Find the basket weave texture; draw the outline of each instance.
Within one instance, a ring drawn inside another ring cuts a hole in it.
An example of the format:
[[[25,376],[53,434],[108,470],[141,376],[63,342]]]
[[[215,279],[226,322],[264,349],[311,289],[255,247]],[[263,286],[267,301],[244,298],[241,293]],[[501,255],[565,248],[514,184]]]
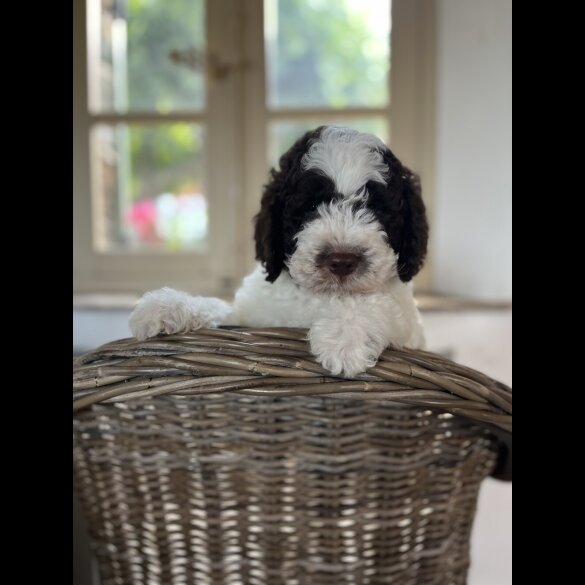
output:
[[[482,374],[429,352],[387,349],[368,373],[351,380],[332,377],[309,355],[305,329],[210,329],[186,335],[162,337],[144,342],[129,339],[110,343],[74,361],[74,480],[104,585],[344,585],[463,585],[469,564],[469,542],[480,483],[496,469],[504,438],[511,434],[511,389]]]

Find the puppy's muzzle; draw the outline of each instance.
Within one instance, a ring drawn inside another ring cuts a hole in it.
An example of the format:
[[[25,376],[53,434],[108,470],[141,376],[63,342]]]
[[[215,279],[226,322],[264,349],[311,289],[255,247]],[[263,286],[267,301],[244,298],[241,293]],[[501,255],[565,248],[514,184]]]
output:
[[[326,255],[323,259],[322,266],[334,275],[338,277],[345,277],[353,273],[358,266],[361,260],[361,256],[353,253],[339,252],[335,252]]]

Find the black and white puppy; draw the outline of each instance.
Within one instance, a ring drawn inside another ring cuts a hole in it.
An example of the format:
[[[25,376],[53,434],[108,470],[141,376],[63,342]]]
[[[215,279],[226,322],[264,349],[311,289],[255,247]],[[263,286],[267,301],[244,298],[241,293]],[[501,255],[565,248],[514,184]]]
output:
[[[319,362],[333,374],[351,377],[374,365],[386,346],[420,348],[425,344],[421,320],[413,298],[411,280],[421,268],[427,247],[428,227],[418,179],[376,136],[337,126],[323,126],[305,134],[279,160],[279,169],[272,169],[262,197],[261,209],[255,220],[257,269],[245,278],[231,305],[214,298],[193,297],[185,293],[166,288],[144,294],[130,318],[131,331],[140,340],[162,333],[170,334],[227,324],[257,327],[283,326],[308,328],[311,351]]]

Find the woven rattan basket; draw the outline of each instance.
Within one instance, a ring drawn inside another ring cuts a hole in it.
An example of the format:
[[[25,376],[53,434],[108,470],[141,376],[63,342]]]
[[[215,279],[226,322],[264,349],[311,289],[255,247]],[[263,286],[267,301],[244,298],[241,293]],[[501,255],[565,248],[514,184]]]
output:
[[[479,486],[488,474],[510,478],[511,389],[479,373],[427,352],[387,350],[368,374],[352,380],[330,377],[308,354],[304,329],[217,329],[141,342],[122,339],[76,359],[74,374],[74,483],[88,526],[103,585],[147,584],[244,585],[332,585],[355,584],[446,585],[465,583],[469,560],[469,542]]]

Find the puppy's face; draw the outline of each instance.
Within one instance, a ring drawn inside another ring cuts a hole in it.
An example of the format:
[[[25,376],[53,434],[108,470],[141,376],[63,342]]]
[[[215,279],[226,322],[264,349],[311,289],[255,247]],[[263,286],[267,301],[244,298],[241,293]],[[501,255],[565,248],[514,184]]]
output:
[[[372,292],[379,289],[384,283],[397,274],[397,255],[388,243],[388,237],[372,208],[368,206],[369,191],[365,185],[349,196],[343,196],[330,179],[316,175],[313,171],[307,171],[298,196],[286,204],[284,210],[285,264],[295,282],[305,288],[324,293],[331,292],[343,293]]]
[[[344,294],[373,292],[381,289],[392,277],[409,281],[420,268],[426,251],[428,229],[418,181],[376,137],[346,128],[327,126],[305,134],[280,160],[280,170],[271,170],[271,179],[264,191],[261,210],[256,219],[255,237],[257,257],[266,266],[267,280],[273,282],[284,269],[298,285],[315,292]]]

